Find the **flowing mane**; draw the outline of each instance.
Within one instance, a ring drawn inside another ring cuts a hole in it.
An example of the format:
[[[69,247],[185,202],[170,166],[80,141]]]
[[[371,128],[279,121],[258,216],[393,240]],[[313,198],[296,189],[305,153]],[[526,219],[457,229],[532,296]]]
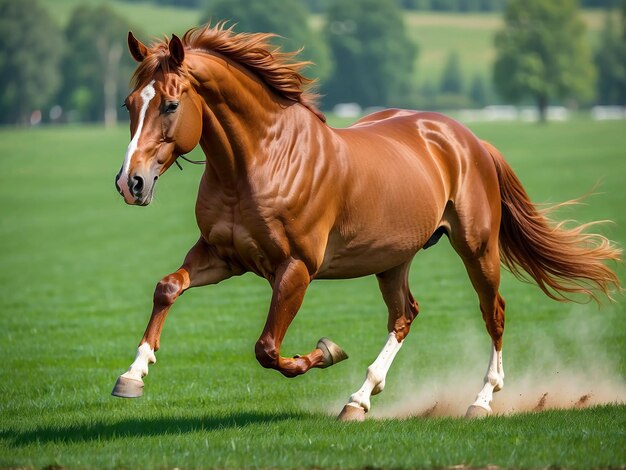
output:
[[[224,21],[213,27],[209,24],[188,30],[181,39],[185,49],[219,53],[228,59],[243,66],[254,73],[277,94],[291,101],[299,102],[312,111],[325,123],[325,117],[316,107],[318,95],[309,90],[315,81],[301,74],[301,70],[312,63],[309,61],[298,61],[297,57],[300,51],[290,52],[283,52],[277,47],[270,44],[270,40],[278,36],[272,33],[234,33],[233,26],[227,27]],[[169,38],[151,44],[149,56],[139,65],[132,78],[133,88],[150,77],[159,69],[166,71],[172,68],[168,50]]]

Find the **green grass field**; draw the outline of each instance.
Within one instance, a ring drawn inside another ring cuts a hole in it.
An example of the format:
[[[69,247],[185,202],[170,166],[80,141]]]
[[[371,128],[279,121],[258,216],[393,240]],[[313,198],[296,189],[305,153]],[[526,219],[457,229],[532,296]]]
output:
[[[555,303],[534,287],[504,276],[501,294],[507,299],[507,327],[504,346],[506,386],[496,397],[497,416],[475,422],[453,417],[473,400],[481,385],[490,347],[475,297],[459,259],[445,241],[416,257],[411,277],[412,290],[420,302],[421,314],[389,374],[385,392],[374,398],[372,416],[364,423],[341,424],[334,419],[350,394],[361,384],[367,365],[376,357],[386,338],[386,312],[373,278],[314,282],[284,344],[284,355],[310,351],[319,337],[328,335],[350,353],[349,361],[290,380],[257,365],[253,348],[264,323],[271,292],[264,280],[248,275],[213,286],[189,291],[175,304],[165,327],[157,362],[146,379],[146,395],[138,400],[115,399],[109,395],[117,376],[128,367],[148,319],[154,284],[177,267],[197,236],[193,208],[201,168],[186,165],[182,173],[174,167],[160,180],[155,202],[147,208],[126,207],[112,185],[129,139],[127,128],[108,131],[93,127],[50,128],[0,131],[2,170],[0,174],[0,282],[4,298],[0,321],[0,467],[139,468],[322,468],[487,466],[593,468],[626,465],[626,319],[623,296],[604,306]],[[557,202],[587,193],[601,180],[595,196],[561,216],[580,220],[611,219],[616,223],[601,230],[623,246],[626,241],[625,134],[623,122],[596,123],[579,120],[545,126],[515,123],[480,124],[474,130],[500,147],[536,201]],[[547,392],[547,406],[570,406],[582,396],[591,393],[590,404],[617,400],[623,404],[511,414],[532,409]],[[438,402],[431,417],[384,419],[393,416],[423,415]],[[622,265],[617,269],[624,284],[626,273]]]

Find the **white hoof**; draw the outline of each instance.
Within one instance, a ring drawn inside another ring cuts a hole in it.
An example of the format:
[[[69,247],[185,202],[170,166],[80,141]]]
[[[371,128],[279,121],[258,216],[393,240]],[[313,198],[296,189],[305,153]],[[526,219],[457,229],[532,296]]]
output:
[[[468,408],[465,417],[469,419],[480,418],[484,418],[492,414],[492,410],[490,408],[486,408],[482,406],[472,404]]]

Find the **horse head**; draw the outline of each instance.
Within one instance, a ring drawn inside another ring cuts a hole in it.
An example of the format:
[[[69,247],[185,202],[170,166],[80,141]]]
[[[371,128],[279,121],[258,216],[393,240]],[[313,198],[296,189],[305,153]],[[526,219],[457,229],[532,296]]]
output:
[[[185,53],[182,41],[175,35],[167,42],[149,49],[129,32],[128,44],[131,55],[139,64],[133,78],[133,90],[123,103],[130,115],[130,126],[131,140],[127,149],[124,162],[115,180],[116,188],[128,205],[147,205],[152,201],[156,180],[175,162],[178,157],[191,151],[199,142],[202,129],[202,110],[199,98],[186,75]]]

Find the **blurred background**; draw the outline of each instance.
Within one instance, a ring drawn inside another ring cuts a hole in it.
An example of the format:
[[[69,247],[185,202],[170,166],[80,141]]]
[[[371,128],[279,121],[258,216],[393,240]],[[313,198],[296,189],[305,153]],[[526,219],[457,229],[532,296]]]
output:
[[[118,107],[128,92],[128,81],[134,67],[125,44],[128,29],[146,43],[210,21],[230,20],[238,31],[274,32],[284,37],[275,43],[287,50],[303,49],[302,56],[315,63],[306,72],[317,78],[322,110],[349,119],[379,107],[397,107],[460,112],[457,117],[465,121],[496,120],[567,120],[574,113],[590,113],[594,119],[624,119],[626,100],[626,0],[373,0],[0,0],[0,124],[25,126],[49,123],[103,122],[108,127],[128,118]]]

